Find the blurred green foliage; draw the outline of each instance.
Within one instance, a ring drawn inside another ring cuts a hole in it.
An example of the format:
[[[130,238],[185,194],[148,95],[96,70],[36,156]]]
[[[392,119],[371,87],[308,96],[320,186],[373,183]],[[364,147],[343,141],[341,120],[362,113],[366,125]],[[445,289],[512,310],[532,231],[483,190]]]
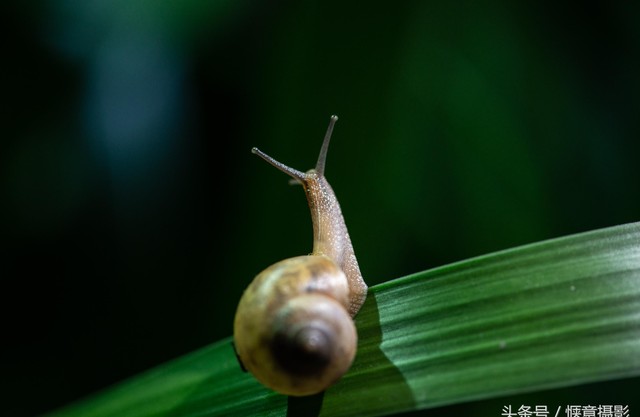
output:
[[[0,154],[0,223],[4,282],[18,307],[6,303],[8,353],[2,358],[11,387],[8,416],[32,415],[58,406],[125,377],[229,335],[235,306],[243,289],[260,269],[280,259],[311,250],[311,226],[303,195],[297,187],[287,187],[287,178],[250,154],[251,145],[300,170],[313,166],[330,113],[340,116],[327,162],[327,175],[339,197],[364,275],[370,285],[456,260],[543,239],[637,220],[640,212],[639,117],[640,11],[636,3],[464,2],[231,2],[69,1],[21,2],[13,0],[0,5],[6,43],[3,68],[3,130]]]

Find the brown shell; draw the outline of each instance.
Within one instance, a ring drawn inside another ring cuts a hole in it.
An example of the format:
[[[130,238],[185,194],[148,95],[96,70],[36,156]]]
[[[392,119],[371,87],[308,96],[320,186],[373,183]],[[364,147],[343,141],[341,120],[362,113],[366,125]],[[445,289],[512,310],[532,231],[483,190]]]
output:
[[[313,394],[322,391],[341,377],[349,368],[355,356],[357,341],[356,329],[347,311],[349,290],[345,274],[332,260],[324,256],[302,256],[284,260],[269,267],[258,275],[242,296],[237,311],[234,326],[234,341],[237,354],[244,367],[266,386],[283,394],[298,396]]]

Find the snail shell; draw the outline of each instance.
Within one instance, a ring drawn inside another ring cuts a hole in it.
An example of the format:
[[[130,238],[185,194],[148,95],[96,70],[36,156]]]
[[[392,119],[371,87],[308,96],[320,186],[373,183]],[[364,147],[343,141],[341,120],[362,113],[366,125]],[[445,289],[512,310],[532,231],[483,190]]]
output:
[[[263,384],[280,393],[297,396],[308,395],[322,391],[339,379],[350,367],[356,354],[357,334],[352,317],[357,314],[366,297],[367,287],[362,278],[341,211],[334,193],[324,176],[324,167],[330,135],[337,117],[332,116],[316,167],[304,173],[285,166],[255,148],[253,152],[301,183],[306,193],[312,216],[314,235],[313,251],[310,255],[291,258],[275,263],[260,273],[245,291],[238,306],[234,323],[234,344],[238,358],[245,369],[250,372]]]
[[[323,256],[301,256],[281,261],[267,268],[256,277],[241,299],[236,317],[234,333],[236,348],[245,368],[266,386],[287,395],[306,395],[319,392],[339,379],[350,366],[355,355],[357,340],[356,329],[346,309],[348,302],[348,289],[346,277],[333,261]]]

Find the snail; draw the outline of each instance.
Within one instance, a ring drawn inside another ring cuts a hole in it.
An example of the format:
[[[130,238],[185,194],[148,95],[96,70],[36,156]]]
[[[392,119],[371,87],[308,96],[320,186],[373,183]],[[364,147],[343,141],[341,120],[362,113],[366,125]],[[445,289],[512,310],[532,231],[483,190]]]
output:
[[[357,335],[353,319],[366,299],[367,287],[361,275],[339,204],[331,187],[324,176],[326,155],[333,128],[338,118],[334,114],[330,120],[315,169],[301,172],[282,164],[255,147],[252,152],[288,175],[303,186],[311,212],[313,228],[313,249],[312,254],[285,259],[270,266],[256,276],[241,297],[234,321],[234,346],[241,366],[264,385],[280,393],[293,396],[311,395],[323,391],[339,379],[350,367],[356,353]]]

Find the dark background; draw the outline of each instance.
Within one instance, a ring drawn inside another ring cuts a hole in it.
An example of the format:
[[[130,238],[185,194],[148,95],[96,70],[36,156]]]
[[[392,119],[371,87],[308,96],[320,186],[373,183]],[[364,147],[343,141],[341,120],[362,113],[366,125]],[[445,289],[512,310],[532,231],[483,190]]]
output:
[[[370,285],[450,262],[535,241],[640,220],[640,116],[640,11],[637,2],[566,3],[490,1],[486,2],[198,1],[10,1],[0,5],[3,45],[0,162],[0,236],[2,272],[4,409],[10,416],[30,416],[55,408],[134,374],[230,335],[235,307],[242,291],[258,271],[277,260],[311,251],[311,225],[301,189],[287,186],[287,177],[250,154],[253,145],[301,171],[313,166],[331,113],[340,115],[327,161],[327,175],[340,200],[364,276]],[[621,402],[637,391],[638,379],[620,382],[609,392],[601,385],[537,396],[533,404],[588,403],[590,393],[622,393]],[[473,413],[473,404],[450,413]],[[499,415],[500,407],[491,405],[487,415]]]

